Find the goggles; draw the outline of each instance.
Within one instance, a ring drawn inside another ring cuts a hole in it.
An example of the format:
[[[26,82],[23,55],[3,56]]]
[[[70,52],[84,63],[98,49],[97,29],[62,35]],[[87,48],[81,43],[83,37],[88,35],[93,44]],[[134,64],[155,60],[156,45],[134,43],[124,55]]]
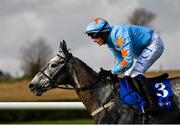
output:
[[[93,39],[96,39],[100,37],[100,34],[98,33],[87,33],[87,35]]]

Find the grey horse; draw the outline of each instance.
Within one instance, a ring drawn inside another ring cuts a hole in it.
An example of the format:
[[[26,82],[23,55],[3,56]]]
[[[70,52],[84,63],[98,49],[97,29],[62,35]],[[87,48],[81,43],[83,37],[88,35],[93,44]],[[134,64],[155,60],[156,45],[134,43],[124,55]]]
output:
[[[54,88],[58,88],[62,84],[66,86],[70,89],[69,87],[70,85],[74,89],[81,100],[85,106],[87,110],[93,117],[97,124],[98,123],[114,124],[121,123],[156,123],[154,124],[161,123],[180,123],[180,77],[168,78],[172,87],[173,95],[174,93],[173,100],[173,108],[170,110],[165,110],[158,113],[153,114],[151,113],[140,116],[137,112],[137,106],[132,106],[121,103],[121,98],[117,99],[116,91],[119,91],[118,87],[120,83],[108,84],[108,80],[105,78],[98,78],[98,74],[95,71],[82,61],[71,54],[67,48],[65,40],[64,42],[60,42],[59,53],[52,59],[44,67],[32,80],[29,85],[30,90],[37,96],[41,96],[46,91]]]

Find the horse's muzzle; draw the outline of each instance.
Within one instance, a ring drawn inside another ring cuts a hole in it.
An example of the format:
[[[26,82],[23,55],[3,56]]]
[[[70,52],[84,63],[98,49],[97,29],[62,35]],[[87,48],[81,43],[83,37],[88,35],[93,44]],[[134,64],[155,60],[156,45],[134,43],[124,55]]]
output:
[[[43,92],[41,88],[40,90],[40,86],[36,84],[32,83],[30,83],[29,86],[30,91],[32,92],[37,96],[41,96]]]

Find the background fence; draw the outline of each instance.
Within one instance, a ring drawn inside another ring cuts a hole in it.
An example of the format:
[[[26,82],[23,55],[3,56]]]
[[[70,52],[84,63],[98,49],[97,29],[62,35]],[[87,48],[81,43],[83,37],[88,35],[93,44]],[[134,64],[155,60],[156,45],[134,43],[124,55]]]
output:
[[[70,110],[73,109],[85,109],[85,107],[83,103],[81,102],[0,102],[0,110],[20,110],[18,109],[23,110],[23,109],[28,110],[39,110],[37,109],[41,110],[44,109],[48,110],[49,108],[49,110],[56,109],[67,109],[65,110],[70,109]]]

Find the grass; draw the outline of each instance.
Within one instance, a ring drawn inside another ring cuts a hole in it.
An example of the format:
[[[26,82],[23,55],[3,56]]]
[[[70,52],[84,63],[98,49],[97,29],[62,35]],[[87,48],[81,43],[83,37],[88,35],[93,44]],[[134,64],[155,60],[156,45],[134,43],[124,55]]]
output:
[[[29,79],[21,78],[12,78],[6,77],[8,78],[0,78],[0,85],[2,83],[11,84],[12,82],[12,84],[17,82],[21,82],[25,80],[27,80]],[[29,80],[29,81],[30,81],[31,80]]]
[[[36,96],[30,91],[28,86],[29,82],[29,80],[25,79],[22,80],[18,79],[17,80],[7,81],[1,81],[0,84],[0,101],[3,102],[26,102],[33,101],[31,102],[38,101],[48,101],[59,100],[57,101],[66,100],[79,100],[79,99],[76,93],[72,89],[72,91],[60,89],[53,89],[46,92],[41,96]]]
[[[95,121],[92,119],[68,119],[64,120],[58,120],[50,121],[46,120],[38,121],[28,121],[18,122],[12,123],[15,124],[95,124]]]

